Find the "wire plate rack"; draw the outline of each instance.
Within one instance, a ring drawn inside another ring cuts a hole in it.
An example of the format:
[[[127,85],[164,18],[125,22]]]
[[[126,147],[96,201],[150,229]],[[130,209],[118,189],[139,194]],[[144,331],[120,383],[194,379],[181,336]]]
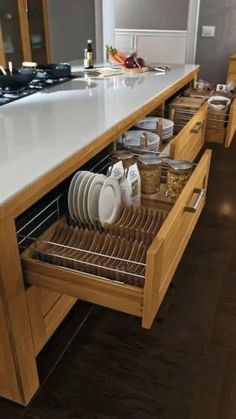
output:
[[[82,273],[86,272],[93,276],[93,274],[107,280],[117,281],[121,283],[142,287],[144,285],[145,275],[147,246],[142,243],[115,236],[105,232],[100,224],[94,226],[78,224],[75,226],[68,215],[67,199],[68,183],[67,181],[67,188],[59,194],[39,203],[36,208],[16,223],[17,236],[19,248],[21,253],[30,248],[33,257],[41,261],[63,267],[65,269],[72,269]],[[89,169],[97,173],[101,173],[106,171],[110,162],[109,155],[105,155],[101,160]],[[65,230],[65,241],[60,235],[59,240],[54,234],[60,227]],[[71,241],[73,234],[78,236],[78,240]],[[87,242],[83,246],[83,237],[87,236]]]

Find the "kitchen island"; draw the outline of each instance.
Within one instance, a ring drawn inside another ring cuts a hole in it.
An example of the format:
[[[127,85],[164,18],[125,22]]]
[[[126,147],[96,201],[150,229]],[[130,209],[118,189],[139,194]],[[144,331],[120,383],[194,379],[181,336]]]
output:
[[[28,403],[37,390],[39,384],[36,357],[38,353],[76,301],[77,294],[73,292],[67,297],[61,300],[60,312],[41,344],[36,348],[34,339],[39,330],[31,318],[33,310],[37,312],[38,307],[32,307],[32,303],[37,304],[37,287],[26,287],[17,243],[15,219],[111,143],[136,122],[151,112],[173,95],[197,78],[198,66],[190,65],[181,66],[177,65],[164,75],[153,73],[131,76],[117,76],[104,80],[90,80],[74,79],[62,85],[43,91],[0,108],[0,136],[1,140],[0,161],[1,186],[0,191],[0,367],[0,396],[4,397],[24,405]],[[191,188],[195,190],[195,183],[207,182],[209,155],[203,159],[195,176],[190,183]],[[152,296],[145,291],[146,302],[151,300],[143,322],[144,327],[150,327],[151,321],[157,309],[152,307]],[[202,208],[202,202],[196,219],[189,221],[189,230],[184,239],[184,249]],[[141,294],[130,289],[130,296],[142,306]],[[133,309],[124,307],[124,311],[138,315],[137,302]],[[190,192],[186,190],[182,197],[188,201]],[[173,214],[178,222],[178,207]],[[117,309],[122,310],[123,304],[117,302]],[[36,298],[29,299],[31,292],[36,294]],[[172,275],[177,265],[177,260],[176,264],[168,275]],[[179,251],[178,260],[182,256]]]

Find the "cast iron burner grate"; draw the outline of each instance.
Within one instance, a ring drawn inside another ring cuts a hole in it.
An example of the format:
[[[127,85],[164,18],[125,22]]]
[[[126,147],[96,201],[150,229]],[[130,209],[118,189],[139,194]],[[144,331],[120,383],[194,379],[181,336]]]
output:
[[[75,77],[72,76],[68,78],[53,79],[47,78],[49,79],[34,79],[25,87],[18,90],[4,89],[0,89],[0,106],[2,106],[8,104],[12,102],[31,95],[43,89],[52,87],[66,82]]]

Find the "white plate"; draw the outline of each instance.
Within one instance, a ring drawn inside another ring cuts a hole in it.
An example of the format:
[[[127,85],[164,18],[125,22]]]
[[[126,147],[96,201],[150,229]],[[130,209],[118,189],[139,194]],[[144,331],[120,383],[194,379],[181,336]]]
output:
[[[81,182],[84,177],[88,172],[86,171],[80,171],[79,173],[78,171],[78,176],[76,177],[75,182],[73,185],[73,188],[70,195],[70,203],[73,215],[74,215],[74,221],[77,220],[77,196],[79,187]]]
[[[138,122],[135,126],[137,128],[142,129],[146,129],[152,131],[156,131],[156,126],[158,121],[159,122],[161,120],[163,124],[163,130],[170,129],[174,127],[174,123],[171,120],[159,117],[147,117],[142,120]]]
[[[149,131],[137,130],[130,130],[126,132],[124,140],[123,140],[121,136],[118,141],[128,147],[140,147],[140,139],[143,133],[147,133],[148,147],[156,146],[155,147],[159,148],[160,138],[157,134]]]
[[[173,133],[173,129],[166,131],[164,130],[162,131],[163,135],[169,135]]]
[[[121,192],[120,188],[119,183],[115,178],[109,177],[104,183],[102,187],[100,195],[98,204],[98,208],[99,218],[102,225],[115,223],[119,217],[121,204]]]
[[[89,220],[92,224],[99,220],[98,204],[101,191],[103,185],[107,178],[105,175],[99,174],[93,178],[93,179],[88,192],[87,201],[87,207]]]
[[[77,179],[80,174],[84,172],[81,171],[77,171],[79,172],[76,172],[71,181],[70,184],[68,192],[68,208],[70,216],[74,222],[76,219],[74,212],[73,205],[73,190]]]
[[[84,191],[86,187],[86,185],[90,178],[93,174],[89,172],[86,172],[84,176],[80,183],[79,188],[77,194],[77,205],[76,210],[77,208],[76,214],[78,221],[86,222],[83,210],[83,201]]]
[[[173,135],[173,133],[171,133],[167,135],[163,135],[162,138],[164,140],[171,138]]]
[[[89,225],[90,221],[88,213],[88,194],[90,186],[92,182],[97,175],[92,173],[91,172],[91,176],[89,177],[84,190],[83,195],[83,215],[86,222],[87,224],[88,222]]]

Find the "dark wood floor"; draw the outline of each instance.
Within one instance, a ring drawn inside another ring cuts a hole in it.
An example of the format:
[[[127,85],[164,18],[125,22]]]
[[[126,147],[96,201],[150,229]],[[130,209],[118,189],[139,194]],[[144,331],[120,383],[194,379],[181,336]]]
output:
[[[236,419],[236,140],[230,149],[226,150],[221,146],[215,146],[211,171],[207,204],[174,278],[174,284],[161,309],[161,319],[157,319],[151,331],[142,330],[139,321],[133,317],[97,307],[93,308],[83,303],[78,303],[39,357],[38,362],[42,385],[38,394],[26,409],[0,399],[0,419],[52,419],[212,419]]]

